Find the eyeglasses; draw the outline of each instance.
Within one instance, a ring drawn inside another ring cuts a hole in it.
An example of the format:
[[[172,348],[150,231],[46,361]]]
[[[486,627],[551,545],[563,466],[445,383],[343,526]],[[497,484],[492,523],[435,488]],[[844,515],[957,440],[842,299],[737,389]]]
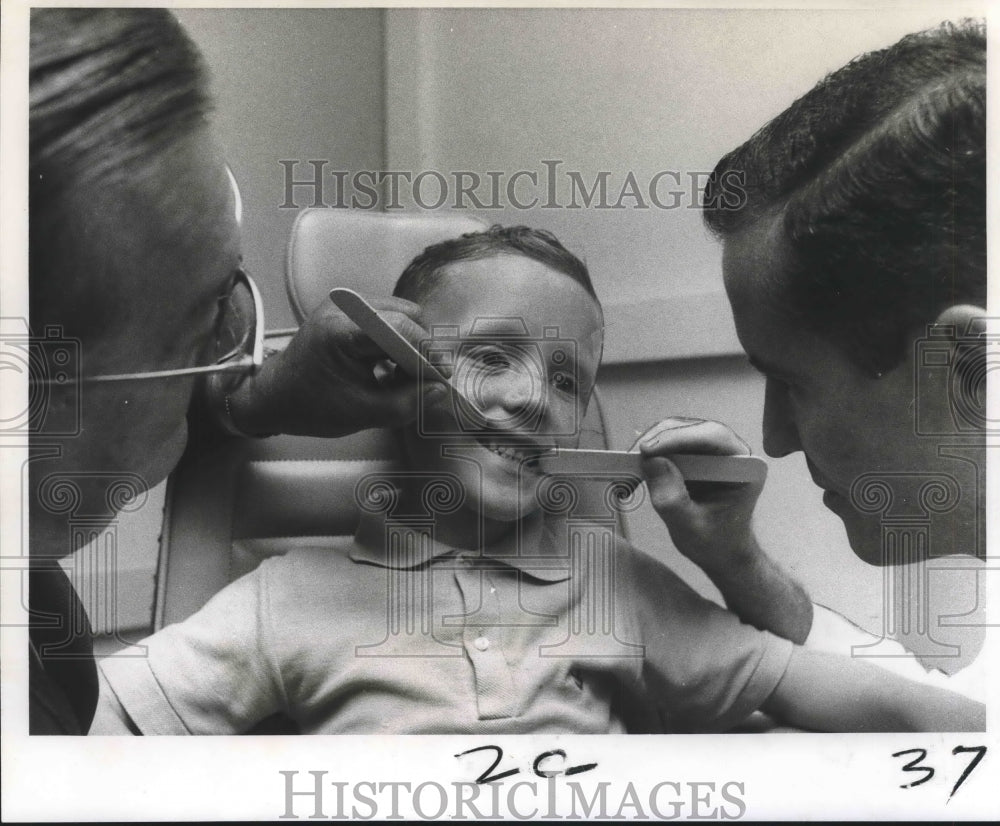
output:
[[[239,380],[255,372],[263,363],[264,347],[263,303],[258,288],[249,275],[240,267],[230,292],[219,299],[220,306],[211,347],[213,363],[203,366],[146,372],[74,377],[63,375],[56,377],[32,377],[30,382],[50,385],[80,383],[95,383],[160,379],[194,375],[205,375],[225,373],[241,374]]]

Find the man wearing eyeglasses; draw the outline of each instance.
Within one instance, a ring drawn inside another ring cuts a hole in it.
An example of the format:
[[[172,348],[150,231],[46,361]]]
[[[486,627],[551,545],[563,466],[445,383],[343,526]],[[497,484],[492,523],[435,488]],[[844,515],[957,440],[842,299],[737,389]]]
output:
[[[241,266],[238,220],[238,194],[206,119],[208,104],[200,56],[170,13],[148,9],[43,9],[32,13],[30,55],[30,318],[33,333],[29,478],[30,576],[30,733],[86,734],[98,692],[88,620],[58,561],[95,537],[129,498],[165,479],[179,460],[188,439],[187,415],[200,378],[207,377],[210,418],[231,433],[258,435],[274,432],[335,436],[374,426],[400,424],[417,415],[417,386],[382,387],[373,380],[371,366],[381,351],[331,305],[322,309],[305,324],[283,354],[265,362],[260,294]],[[378,305],[401,333],[416,341],[425,334],[412,319],[416,306],[400,299]]]

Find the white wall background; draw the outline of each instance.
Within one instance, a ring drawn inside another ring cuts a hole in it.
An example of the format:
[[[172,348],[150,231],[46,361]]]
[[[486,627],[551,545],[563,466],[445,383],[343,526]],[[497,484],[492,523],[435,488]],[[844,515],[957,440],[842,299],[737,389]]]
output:
[[[689,174],[711,171],[717,161],[826,74],[863,52],[890,44],[906,33],[935,24],[955,13],[918,7],[912,10],[778,11],[607,9],[436,9],[387,11],[387,159],[389,168],[407,170],[543,170],[542,160],[563,160],[563,170],[579,170],[587,181],[603,169],[620,185],[629,169],[642,181],[664,169]],[[718,250],[702,228],[697,209],[537,210],[485,212],[486,219],[523,220],[552,229],[570,248],[586,256],[604,300],[639,300],[719,289]],[[560,200],[569,201],[569,191],[563,188]]]
[[[179,9],[175,12],[203,53],[211,72],[216,102],[215,123],[240,186],[244,209],[243,243],[245,264],[261,286],[268,312],[267,325],[272,329],[294,324],[284,289],[285,247],[297,210],[279,208],[284,196],[284,171],[280,159],[329,159],[331,168],[376,169],[383,167],[384,149],[383,12],[377,9]],[[308,166],[296,174],[306,176]]]

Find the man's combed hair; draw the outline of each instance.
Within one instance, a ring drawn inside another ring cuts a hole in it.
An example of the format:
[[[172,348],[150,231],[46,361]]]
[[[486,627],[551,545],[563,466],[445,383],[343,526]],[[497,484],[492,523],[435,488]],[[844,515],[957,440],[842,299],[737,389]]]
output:
[[[528,257],[564,274],[583,287],[599,306],[587,267],[580,259],[564,247],[554,235],[547,231],[521,226],[506,227],[495,225],[484,231],[464,234],[458,238],[439,243],[428,247],[408,265],[396,283],[393,295],[419,302],[425,298],[437,284],[440,269],[455,262],[481,259],[500,254],[514,254]]]
[[[106,331],[124,309],[116,306],[116,282],[130,274],[115,272],[111,254],[101,266],[92,266],[95,255],[113,241],[96,229],[90,215],[122,193],[121,209],[130,209],[123,193],[145,189],[149,197],[183,215],[183,193],[173,192],[159,161],[178,143],[206,125],[209,103],[206,72],[200,55],[173,15],[162,9],[33,9],[30,20],[29,84],[30,311],[33,328],[58,320],[68,335],[87,336]]]
[[[719,162],[704,192],[705,222],[723,240],[760,218],[780,220],[790,257],[790,268],[763,285],[778,309],[794,315],[840,346],[861,367],[880,372],[901,362],[910,339],[951,303],[986,304],[986,40],[984,24],[966,20],[908,36],[889,48],[864,55],[833,73]],[[734,175],[745,190],[745,202],[734,204],[731,189]]]
[[[163,9],[39,9],[32,12],[30,24],[29,80],[30,96],[29,138],[32,192],[48,192],[47,188],[79,183],[80,176],[97,178],[132,158],[144,155],[186,134],[203,120],[209,105],[205,84],[205,70],[200,55],[173,15]]]

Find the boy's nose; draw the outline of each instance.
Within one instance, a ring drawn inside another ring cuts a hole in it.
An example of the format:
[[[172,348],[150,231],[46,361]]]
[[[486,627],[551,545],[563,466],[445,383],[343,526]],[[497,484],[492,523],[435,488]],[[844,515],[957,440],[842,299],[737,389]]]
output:
[[[528,409],[537,409],[544,401],[544,387],[539,378],[532,375],[527,371],[508,371],[492,376],[483,383],[482,397],[487,413],[492,409],[499,409],[507,413],[515,413]]]
[[[539,417],[546,402],[546,387],[543,372],[540,365],[530,358],[509,358],[482,366],[470,373],[472,388],[471,398],[476,402],[481,414],[492,426],[512,431],[537,428],[540,424]]]

